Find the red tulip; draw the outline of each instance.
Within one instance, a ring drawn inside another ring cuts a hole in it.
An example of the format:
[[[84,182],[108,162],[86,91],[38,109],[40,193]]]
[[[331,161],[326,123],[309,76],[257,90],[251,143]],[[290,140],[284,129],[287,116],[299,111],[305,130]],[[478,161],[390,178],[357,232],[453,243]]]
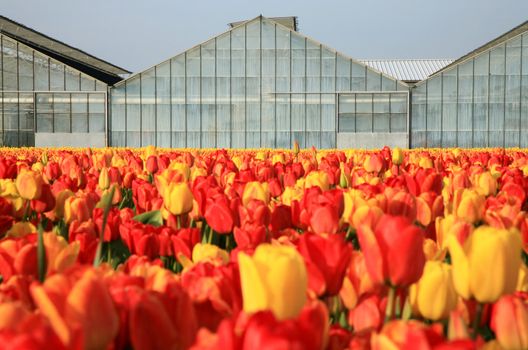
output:
[[[309,287],[319,295],[333,296],[337,294],[341,288],[346,271],[351,259],[352,251],[352,246],[344,240],[342,236],[335,234],[324,236],[308,233],[301,235],[298,244],[298,250],[304,258],[307,265],[309,276]],[[320,282],[320,276],[324,277]]]
[[[425,263],[425,256],[423,250],[424,234],[422,230],[412,224],[407,218],[400,216],[396,216],[384,215],[377,224],[374,232],[367,226],[361,226],[358,230],[358,237],[361,248],[364,253],[367,269],[373,281],[381,284],[388,282],[395,286],[408,286],[417,281],[421,277]]]

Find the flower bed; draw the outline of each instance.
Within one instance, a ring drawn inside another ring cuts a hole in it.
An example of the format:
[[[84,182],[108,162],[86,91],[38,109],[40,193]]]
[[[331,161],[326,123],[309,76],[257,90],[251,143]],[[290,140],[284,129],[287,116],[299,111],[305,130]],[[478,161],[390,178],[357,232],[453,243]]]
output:
[[[460,150],[406,150],[385,148],[380,151],[252,150],[165,150],[149,147],[142,149],[2,149],[0,153],[0,349],[345,349],[528,349],[528,153],[516,149]]]

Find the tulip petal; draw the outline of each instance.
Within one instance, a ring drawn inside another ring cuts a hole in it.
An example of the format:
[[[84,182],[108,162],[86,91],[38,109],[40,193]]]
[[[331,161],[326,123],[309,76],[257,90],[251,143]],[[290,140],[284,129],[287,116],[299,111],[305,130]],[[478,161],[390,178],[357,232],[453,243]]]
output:
[[[449,236],[447,240],[447,244],[451,257],[453,268],[453,282],[457,293],[465,299],[469,299],[471,296],[469,281],[469,263],[468,259],[464,250],[458,241],[455,236]]]
[[[384,283],[385,278],[383,257],[381,251],[381,249],[370,227],[366,226],[363,226],[358,229],[357,233],[359,242],[364,255],[366,267],[374,283]]]
[[[266,292],[266,288],[262,280],[256,265],[252,258],[242,252],[238,254],[238,259],[243,300],[244,310],[249,313],[267,309],[269,305],[268,297]]]

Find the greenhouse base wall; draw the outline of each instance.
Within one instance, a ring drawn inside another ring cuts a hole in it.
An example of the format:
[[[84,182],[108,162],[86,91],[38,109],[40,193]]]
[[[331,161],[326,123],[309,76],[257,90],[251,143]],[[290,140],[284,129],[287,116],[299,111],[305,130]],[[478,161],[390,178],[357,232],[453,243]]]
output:
[[[105,133],[35,133],[35,146],[38,147],[106,147],[106,137]]]
[[[409,137],[408,133],[341,133],[343,132],[337,134],[337,148],[342,149],[358,148],[365,149],[378,149],[384,146],[405,148],[409,148]]]

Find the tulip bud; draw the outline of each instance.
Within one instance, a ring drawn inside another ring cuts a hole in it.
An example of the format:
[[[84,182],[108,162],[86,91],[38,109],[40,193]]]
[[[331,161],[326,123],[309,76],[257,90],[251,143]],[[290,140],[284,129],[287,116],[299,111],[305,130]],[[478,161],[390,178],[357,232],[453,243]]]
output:
[[[22,170],[18,175],[16,179],[16,187],[19,194],[21,198],[30,200],[40,198],[41,190],[43,182],[42,178],[40,174],[32,171],[26,170]]]
[[[491,328],[495,333],[497,339],[502,348],[508,350],[515,350],[528,349],[528,301],[512,295],[506,295],[501,298],[494,304],[491,317]]]
[[[187,213],[191,211],[193,206],[193,195],[186,183],[177,183],[171,182],[168,186],[164,191],[163,196],[164,205],[168,211],[174,215],[178,215]]]
[[[152,174],[156,173],[158,170],[158,160],[156,156],[149,156],[146,162],[146,168],[149,173]]]
[[[99,179],[98,184],[99,189],[104,190],[108,189],[110,185],[110,180],[108,172],[108,168],[104,167],[103,167],[99,175]]]
[[[452,273],[450,265],[437,261],[427,261],[425,265],[423,274],[419,281],[410,287],[410,300],[416,310],[423,316],[428,319],[435,321],[446,318],[452,310],[456,307],[458,298],[452,282]]]
[[[471,234],[463,245],[453,236],[449,237],[447,243],[451,256],[453,269],[453,278],[455,289],[459,295],[466,299],[473,297],[481,303],[490,303],[495,301],[503,295],[514,292],[517,284],[519,271],[521,263],[521,239],[517,230],[498,229],[487,226],[480,226]]]
[[[297,140],[295,140],[294,143],[293,147],[293,151],[296,156],[298,155],[300,151],[299,144]]]
[[[341,188],[347,188],[348,186],[348,180],[346,175],[344,171],[344,168],[342,168],[340,174],[339,184]]]
[[[238,255],[244,312],[251,313],[264,310],[271,310],[277,319],[282,320],[297,317],[305,303],[308,284],[306,267],[303,259],[296,249],[290,246],[275,246],[268,244],[260,244],[256,249],[253,256],[249,256],[242,252]]]
[[[404,154],[401,148],[397,147],[395,147],[392,151],[392,160],[393,164],[397,165],[401,165],[403,162],[404,158]]]
[[[41,161],[43,165],[47,165],[48,161],[48,157],[47,152],[43,152],[41,157]]]

